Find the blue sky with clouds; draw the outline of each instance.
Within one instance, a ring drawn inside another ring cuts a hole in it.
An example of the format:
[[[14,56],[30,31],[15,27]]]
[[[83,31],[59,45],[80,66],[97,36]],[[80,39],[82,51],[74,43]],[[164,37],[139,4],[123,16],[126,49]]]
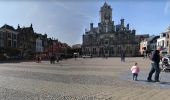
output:
[[[34,29],[37,33],[48,34],[49,37],[53,37],[61,41],[61,42],[65,42],[71,45],[78,43],[82,43],[82,36],[85,30],[85,28],[89,29],[89,25],[92,21],[96,27],[99,20],[99,12],[100,8],[104,3],[105,0],[49,0],[48,2],[44,0],[30,0],[32,1],[27,0],[21,1],[22,0],[11,1],[13,0],[8,1],[2,0],[0,3],[0,26],[7,24],[12,25],[15,29],[19,23],[21,27],[25,26],[29,26],[32,22]],[[150,1],[144,0],[145,1],[139,0],[138,1],[132,0],[107,0],[107,3],[113,8],[112,14],[115,24],[119,24],[121,18],[125,18],[125,24],[130,24],[130,29],[136,29],[137,34],[145,34],[147,33],[151,35],[155,34],[157,35],[161,32],[165,31],[170,24],[170,0],[157,0],[156,2],[151,0]]]

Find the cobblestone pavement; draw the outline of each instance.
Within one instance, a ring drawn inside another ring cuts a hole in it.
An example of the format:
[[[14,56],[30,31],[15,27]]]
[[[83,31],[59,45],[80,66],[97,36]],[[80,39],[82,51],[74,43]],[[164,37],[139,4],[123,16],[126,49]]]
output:
[[[139,84],[141,84],[145,86],[157,87],[163,89],[170,89],[170,72],[163,72],[163,70],[160,74],[160,82],[157,82],[155,85],[155,82],[147,82],[148,73],[150,73],[148,71],[150,70],[143,72],[142,72],[139,74],[138,79],[137,81],[133,81]],[[127,72],[122,76],[122,79],[127,80],[132,80],[132,74]],[[152,80],[154,80],[154,75],[153,73]]]
[[[0,100],[134,100],[139,99],[136,93],[143,94],[146,100],[149,98],[150,93],[155,93],[157,87],[153,88],[149,85],[142,84],[142,82],[135,82],[130,79],[131,75],[129,69],[135,62],[139,62],[139,64],[142,68],[142,73],[144,77],[147,67],[149,63],[148,61],[141,58],[127,58],[125,63],[121,63],[119,58],[110,58],[106,59],[102,58],[95,58],[89,59],[91,58],[85,59],[79,58],[77,59],[72,59],[64,60],[54,64],[50,64],[48,61],[44,61],[41,63],[30,62],[12,63],[4,63],[0,64]],[[165,84],[168,84],[168,81],[164,81]]]

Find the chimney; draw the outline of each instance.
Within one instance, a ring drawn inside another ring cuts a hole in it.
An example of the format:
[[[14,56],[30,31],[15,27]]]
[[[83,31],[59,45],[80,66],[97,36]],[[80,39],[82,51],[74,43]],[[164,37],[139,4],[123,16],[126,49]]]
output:
[[[18,23],[18,29],[20,29],[20,25]]]
[[[90,31],[93,31],[93,23],[90,23]]]
[[[129,30],[129,24],[127,24],[127,30]]]
[[[136,32],[137,31],[133,29],[132,32],[132,34],[135,34]]]
[[[124,19],[119,20],[121,21],[121,26],[124,27]]]

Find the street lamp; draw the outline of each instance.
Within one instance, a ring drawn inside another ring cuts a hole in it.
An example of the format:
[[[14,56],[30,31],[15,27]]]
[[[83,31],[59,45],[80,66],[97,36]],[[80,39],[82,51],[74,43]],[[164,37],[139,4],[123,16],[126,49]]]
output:
[[[51,42],[51,46],[52,52],[51,50],[53,56],[53,38],[52,36]]]

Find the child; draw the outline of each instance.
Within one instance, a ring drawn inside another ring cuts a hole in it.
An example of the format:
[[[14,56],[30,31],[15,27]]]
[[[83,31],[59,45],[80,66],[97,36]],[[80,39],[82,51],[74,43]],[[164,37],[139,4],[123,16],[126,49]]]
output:
[[[140,70],[138,66],[137,67],[137,63],[135,63],[135,65],[131,67],[131,69],[133,76],[133,80],[137,81],[138,74]]]

